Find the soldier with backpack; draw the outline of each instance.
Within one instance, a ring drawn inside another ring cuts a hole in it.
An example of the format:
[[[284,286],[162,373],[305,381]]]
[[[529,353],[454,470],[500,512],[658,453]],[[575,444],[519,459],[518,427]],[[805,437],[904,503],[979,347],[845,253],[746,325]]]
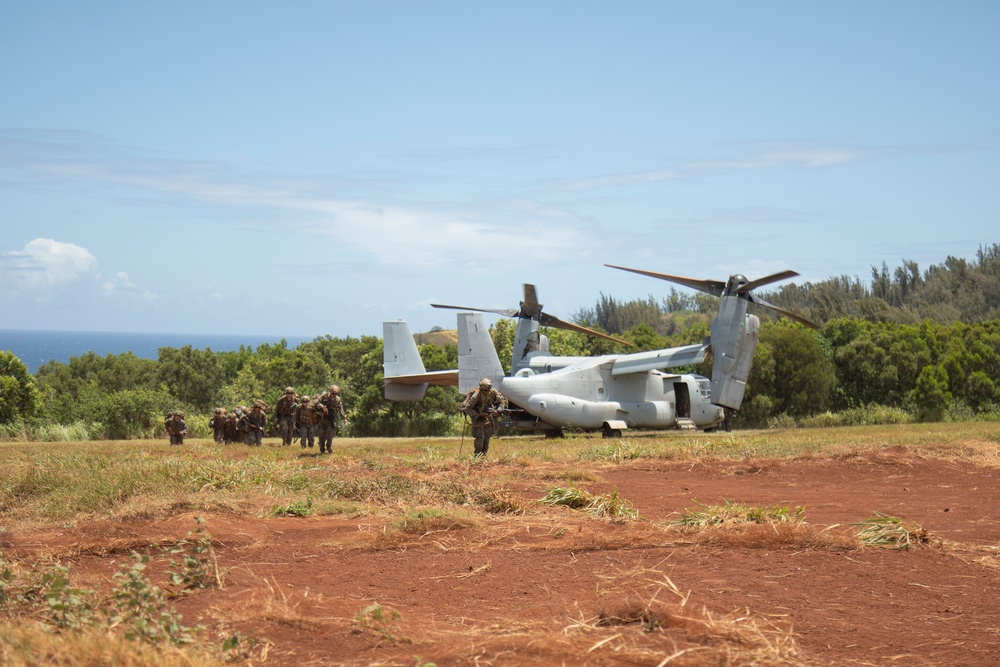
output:
[[[346,418],[340,394],[340,387],[336,385],[331,385],[328,391],[321,394],[319,402],[325,409],[324,418],[319,428],[320,453],[332,453],[332,441],[339,433],[342,426],[346,424]]]
[[[295,413],[295,419],[296,425],[299,431],[301,448],[313,447],[319,424],[323,418],[321,407],[316,400],[313,400],[307,395],[302,397]]]
[[[295,414],[298,398],[293,387],[287,387],[282,395],[277,401],[274,408],[276,428],[276,435],[282,438],[282,445],[288,446],[292,443],[295,426]]]
[[[170,441],[170,445],[183,445],[185,436],[187,431],[187,425],[183,418],[183,413],[179,411],[171,411],[164,420],[164,426]]]
[[[246,427],[245,444],[249,446],[261,446],[264,433],[266,429],[267,421],[267,416],[265,411],[263,401],[254,401],[254,405],[244,419]]]
[[[216,443],[223,443],[225,438],[225,432],[226,412],[225,408],[217,407],[214,411],[213,417],[209,420],[209,426],[213,431],[213,436]]]

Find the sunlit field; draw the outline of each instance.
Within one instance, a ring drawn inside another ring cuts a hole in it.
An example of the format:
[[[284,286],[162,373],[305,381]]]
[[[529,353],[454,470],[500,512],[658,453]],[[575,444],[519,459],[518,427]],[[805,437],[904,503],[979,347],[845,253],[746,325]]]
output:
[[[824,558],[878,547],[933,549],[976,564],[982,577],[994,577],[996,555],[986,547],[943,540],[911,518],[892,517],[889,505],[854,510],[839,526],[817,524],[807,503],[705,496],[671,506],[669,517],[644,515],[652,496],[627,478],[648,475],[649,483],[703,470],[708,482],[766,491],[783,478],[782,468],[862,464],[861,473],[878,466],[905,471],[924,462],[967,470],[1000,469],[1000,425],[974,422],[712,433],[638,432],[607,440],[596,434],[570,434],[561,439],[509,434],[494,440],[487,459],[474,459],[469,438],[337,439],[332,456],[270,439],[255,448],[194,439],[174,448],[162,440],[0,444],[0,650],[2,664],[29,665],[44,660],[67,665],[210,664],[296,664],[302,650],[322,664],[467,664],[477,656],[517,649],[527,665],[561,658],[581,664],[782,665],[837,664],[838,657],[817,658],[802,647],[790,624],[739,609],[698,606],[663,567],[634,560],[683,546],[692,558],[705,549],[744,559],[798,549]],[[281,571],[266,575],[241,564],[258,530],[286,532],[303,520],[331,522],[314,538],[287,538],[292,556],[278,556],[277,545],[268,548],[268,561],[326,553],[349,564],[388,558],[418,569],[425,559],[469,558],[468,572],[451,575],[463,585],[484,585],[500,562],[541,554],[619,554],[624,571],[580,570],[598,581],[551,596],[546,604],[596,605],[560,618],[523,619],[518,639],[500,639],[485,626],[461,624],[478,650],[455,653],[440,619],[428,626],[417,602],[401,613],[400,596],[355,602],[349,580],[324,593],[347,610],[317,622],[308,590],[322,584],[290,581],[276,589]],[[230,610],[227,596],[251,595],[256,612]],[[346,638],[339,644],[315,645],[311,634],[319,628]],[[753,477],[766,470],[777,471],[766,483]],[[482,664],[516,664],[496,657]],[[899,493],[909,494],[908,482],[898,482]]]

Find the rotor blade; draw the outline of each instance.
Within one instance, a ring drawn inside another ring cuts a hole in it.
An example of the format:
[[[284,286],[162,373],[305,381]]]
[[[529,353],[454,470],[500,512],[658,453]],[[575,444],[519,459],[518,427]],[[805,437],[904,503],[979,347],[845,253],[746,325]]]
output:
[[[539,318],[539,323],[543,326],[565,329],[599,337],[629,346],[634,347],[630,342],[586,327],[562,320],[554,316],[542,313]]]
[[[724,293],[725,283],[713,280],[703,280],[683,277],[631,268],[607,264],[605,266],[635,273],[676,283],[719,297]]]
[[[492,313],[510,317],[515,317],[519,314],[519,310],[514,310],[508,309],[504,310],[496,309],[488,309],[459,306],[439,304],[433,304],[432,302],[431,306],[437,308],[452,309],[470,311]]]
[[[788,270],[751,281],[742,287],[740,292],[744,293],[768,284],[796,276],[801,275],[794,271]]]
[[[521,309],[524,314],[534,319],[538,317],[541,313],[542,305],[538,301],[535,285],[525,283],[523,286],[524,290],[524,299],[521,303]]]
[[[752,303],[766,307],[778,313],[811,329],[818,329],[819,326],[792,312],[772,304],[756,296],[751,294],[747,300]]]

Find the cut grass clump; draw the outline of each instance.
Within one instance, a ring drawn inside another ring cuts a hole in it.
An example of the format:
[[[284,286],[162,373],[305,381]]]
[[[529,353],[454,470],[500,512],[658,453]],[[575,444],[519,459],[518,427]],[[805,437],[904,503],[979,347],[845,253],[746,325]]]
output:
[[[582,511],[592,516],[622,521],[636,520],[640,518],[637,510],[632,507],[628,501],[620,497],[616,490],[609,494],[594,495],[584,489],[574,486],[568,487],[557,487],[550,489],[539,502],[544,505],[551,506],[561,505],[573,509]]]
[[[274,508],[273,513],[274,517],[286,517],[290,516],[303,517],[310,516],[313,512],[313,502],[311,496],[304,501],[299,501],[285,505],[278,506]]]
[[[858,526],[857,537],[863,545],[896,549],[908,549],[911,545],[929,542],[930,537],[926,530],[916,522],[906,522],[899,518],[875,511],[869,519],[851,525]]]
[[[699,528],[737,526],[750,524],[797,523],[803,522],[804,506],[800,506],[793,509],[787,506],[759,507],[726,499],[722,505],[702,505],[701,510],[685,510],[679,519],[670,522],[671,525]]]
[[[434,532],[440,532],[479,527],[480,523],[476,518],[466,513],[433,507],[427,507],[410,511],[403,517],[392,523],[392,527],[400,532],[412,535],[421,535]]]

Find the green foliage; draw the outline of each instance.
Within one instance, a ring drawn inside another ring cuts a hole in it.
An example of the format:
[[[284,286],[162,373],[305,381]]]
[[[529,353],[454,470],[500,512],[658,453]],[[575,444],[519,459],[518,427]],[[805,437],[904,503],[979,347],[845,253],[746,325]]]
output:
[[[849,409],[835,413],[827,412],[802,418],[798,423],[804,427],[831,427],[900,424],[912,422],[914,417],[904,409],[874,404]]]
[[[43,573],[41,583],[42,595],[47,605],[47,619],[61,630],[71,630],[95,624],[98,620],[95,606],[92,600],[93,590],[73,588],[70,584],[69,575],[69,567],[56,564]]]
[[[1000,319],[1000,243],[978,248],[974,262],[949,256],[944,262],[921,272],[916,262],[904,260],[902,265],[892,270],[884,263],[879,267],[872,267],[870,288],[855,277],[842,276],[815,283],[783,285],[777,292],[761,294],[767,301],[803,314],[806,318],[822,323],[839,317],[899,324],[918,324],[927,319],[947,326],[956,322],[973,322]]]
[[[36,413],[38,398],[38,392],[34,380],[21,360],[10,352],[0,350],[0,424],[7,424],[32,418]]]
[[[409,641],[403,634],[400,627],[400,621],[403,617],[397,612],[383,607],[377,602],[364,607],[354,619],[352,632],[356,634],[362,634],[370,631],[376,633],[379,637],[379,644],[384,642],[394,646],[400,643],[408,643]]]
[[[52,361],[40,367],[35,376],[43,397],[45,415],[61,424],[68,424],[83,419],[88,403],[110,393],[129,390],[143,389],[154,391],[160,389],[156,374],[157,361],[138,358],[130,352],[118,355],[107,354],[104,358],[90,352],[78,357],[72,357],[67,365]]]
[[[156,368],[157,380],[160,385],[167,388],[171,395],[196,410],[209,411],[216,405],[219,393],[224,383],[225,375],[217,356],[209,349],[194,349],[190,345],[179,349],[167,347],[159,348],[159,358]]]
[[[162,432],[162,424],[165,414],[174,407],[175,401],[167,392],[142,389],[118,391],[98,396],[86,403],[85,420],[102,424],[103,428],[102,439],[129,439],[151,437],[158,432]]]
[[[19,577],[7,563],[0,559],[0,610],[11,616],[39,616],[56,631],[70,631],[101,625],[122,631],[126,638],[150,644],[169,643],[181,645],[195,643],[202,627],[188,628],[180,623],[181,617],[168,603],[162,590],[150,583],[145,573],[150,557],[133,553],[131,563],[113,576],[114,586],[109,604],[101,600],[93,590],[76,588],[71,585],[69,567],[57,564],[42,570],[31,570]]]
[[[272,513],[277,517],[288,516],[306,517],[313,513],[313,502],[311,496],[304,501],[298,501],[285,505],[276,506]]]
[[[126,638],[152,644],[168,642],[174,644],[190,644],[196,642],[196,634],[201,628],[188,628],[181,624],[182,617],[168,603],[164,592],[148,580],[145,571],[150,560],[148,556],[132,553],[132,566],[113,575],[116,585],[113,595],[113,605],[110,612],[112,626],[122,626]]]
[[[774,402],[773,411],[797,417],[825,411],[831,406],[836,384],[835,367],[825,356],[816,334],[800,325],[779,324],[761,327],[759,347],[768,347],[774,359],[774,376],[771,396]]]
[[[178,592],[178,594],[198,589],[211,589],[222,588],[222,579],[210,536],[203,526],[199,528],[185,538],[166,550],[169,554],[182,556],[179,562],[170,561],[170,567],[175,568],[167,570],[168,579]],[[195,519],[199,524],[204,522],[200,516]]]
[[[916,407],[918,419],[922,421],[941,421],[945,411],[951,401],[951,395],[947,388],[947,375],[941,366],[926,366],[921,371],[917,379],[916,386],[911,393],[911,399]]]

